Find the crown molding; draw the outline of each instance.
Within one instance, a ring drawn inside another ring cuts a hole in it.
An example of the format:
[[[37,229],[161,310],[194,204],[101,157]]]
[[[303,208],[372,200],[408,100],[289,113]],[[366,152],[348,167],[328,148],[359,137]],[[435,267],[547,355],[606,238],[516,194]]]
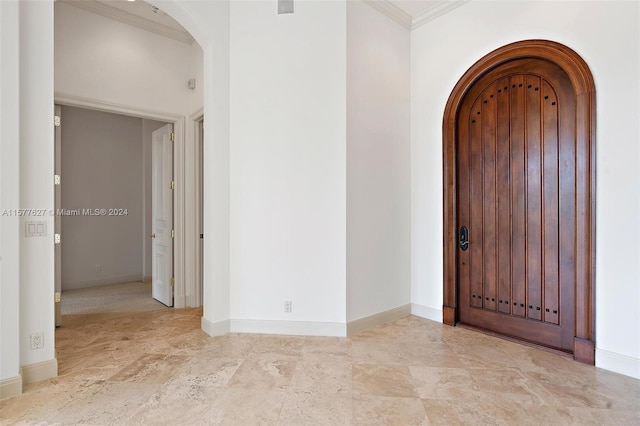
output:
[[[123,23],[137,27],[150,32],[188,44],[192,44],[194,40],[189,33],[142,17],[137,15],[126,12],[122,10],[97,1],[75,0],[58,0],[63,3],[86,10]]]
[[[412,17],[407,13],[403,10],[388,0],[361,0],[366,4],[382,13],[402,26],[410,31],[412,28]]]
[[[436,2],[428,9],[415,17],[413,17],[389,0],[362,0],[364,3],[377,10],[402,26],[407,29],[412,30],[421,26],[428,22],[433,20],[471,1],[472,0],[444,0]]]
[[[412,22],[411,29],[415,29],[467,3],[472,0],[443,0],[435,4],[430,8],[424,12],[413,18]]]

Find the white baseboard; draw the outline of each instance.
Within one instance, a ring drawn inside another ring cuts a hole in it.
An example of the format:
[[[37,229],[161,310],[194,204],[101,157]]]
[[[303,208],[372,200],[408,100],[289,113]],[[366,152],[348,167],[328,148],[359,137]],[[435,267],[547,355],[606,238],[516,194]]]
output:
[[[201,320],[201,329],[210,336],[214,337],[215,336],[220,336],[228,334],[230,331],[230,320],[225,320],[214,322],[210,321],[203,316]]]
[[[98,286],[114,284],[120,284],[141,281],[142,277],[139,275],[128,275],[126,276],[107,277],[95,280],[86,281],[78,282],[67,282],[62,284],[62,290],[73,290]]]
[[[595,365],[600,368],[628,376],[638,379],[640,379],[640,359],[633,357],[596,348],[595,358]]]
[[[351,336],[370,328],[392,321],[396,320],[411,314],[411,305],[408,304],[355,320],[347,323],[347,335]]]
[[[21,369],[22,380],[24,384],[29,384],[52,378],[58,376],[58,365],[56,357],[54,359],[24,366]]]
[[[312,336],[325,336],[346,337],[346,327],[344,323],[330,322],[294,321],[264,320],[254,320],[232,319],[230,323],[230,331],[238,333],[249,333],[270,334],[289,335]]]
[[[8,398],[22,394],[22,384],[23,386],[22,377],[19,375],[14,377],[0,380],[0,400]]]
[[[423,305],[412,303],[411,306],[411,314],[423,318],[442,323],[443,319],[443,313],[442,309],[438,309],[429,307]]]

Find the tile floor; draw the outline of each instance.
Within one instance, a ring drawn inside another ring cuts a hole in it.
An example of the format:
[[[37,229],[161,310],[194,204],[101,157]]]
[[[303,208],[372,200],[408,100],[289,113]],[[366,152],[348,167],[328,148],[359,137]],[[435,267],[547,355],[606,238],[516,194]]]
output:
[[[56,332],[60,377],[26,387],[25,394],[0,402],[1,424],[162,425],[224,424],[229,425],[341,425],[515,424],[522,425],[605,424],[640,425],[640,381],[577,363],[567,358],[461,328],[448,327],[413,315],[369,330],[351,338],[303,337],[235,334],[212,339],[199,329],[201,310],[165,310],[130,314],[77,315],[65,317],[65,326]]]

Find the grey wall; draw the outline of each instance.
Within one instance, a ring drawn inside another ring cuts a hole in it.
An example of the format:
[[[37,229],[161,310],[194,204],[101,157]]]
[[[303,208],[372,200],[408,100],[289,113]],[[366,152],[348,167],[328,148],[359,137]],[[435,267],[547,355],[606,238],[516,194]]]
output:
[[[147,272],[145,263],[146,249],[151,250],[145,243],[148,233],[144,231],[146,217],[145,205],[150,205],[151,189],[150,170],[145,170],[145,154],[143,148],[150,145],[150,130],[155,122],[114,114],[70,107],[62,107],[62,208],[71,210],[81,209],[127,209],[127,216],[63,216],[62,221],[62,288],[66,290],[107,284],[140,280]],[[102,271],[96,271],[99,264]],[[146,135],[149,143],[144,143]]]

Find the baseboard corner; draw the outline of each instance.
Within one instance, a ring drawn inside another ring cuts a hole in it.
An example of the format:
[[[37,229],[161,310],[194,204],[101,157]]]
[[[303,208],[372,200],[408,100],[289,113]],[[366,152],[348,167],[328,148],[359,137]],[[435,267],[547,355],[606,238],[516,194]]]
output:
[[[213,322],[209,320],[203,316],[201,320],[201,329],[207,334],[212,337],[227,335],[230,331],[230,320],[224,320]]]
[[[22,394],[23,381],[21,376],[17,374],[17,376],[5,379],[0,380],[0,401],[15,396]]]
[[[368,316],[351,321],[347,323],[347,336],[352,336],[361,332],[367,329],[375,327],[379,325],[399,319],[412,314],[412,304],[407,304]]]
[[[58,376],[58,366],[57,359],[54,358],[50,360],[32,364],[23,366],[21,369],[22,380],[24,384],[29,384],[53,378]]]
[[[441,323],[443,322],[443,311],[440,309],[430,307],[414,303],[411,303],[411,314],[422,318],[434,321]]]
[[[609,351],[604,349],[596,348],[595,351],[595,366],[600,368],[637,379],[640,379],[640,358],[630,356]]]

